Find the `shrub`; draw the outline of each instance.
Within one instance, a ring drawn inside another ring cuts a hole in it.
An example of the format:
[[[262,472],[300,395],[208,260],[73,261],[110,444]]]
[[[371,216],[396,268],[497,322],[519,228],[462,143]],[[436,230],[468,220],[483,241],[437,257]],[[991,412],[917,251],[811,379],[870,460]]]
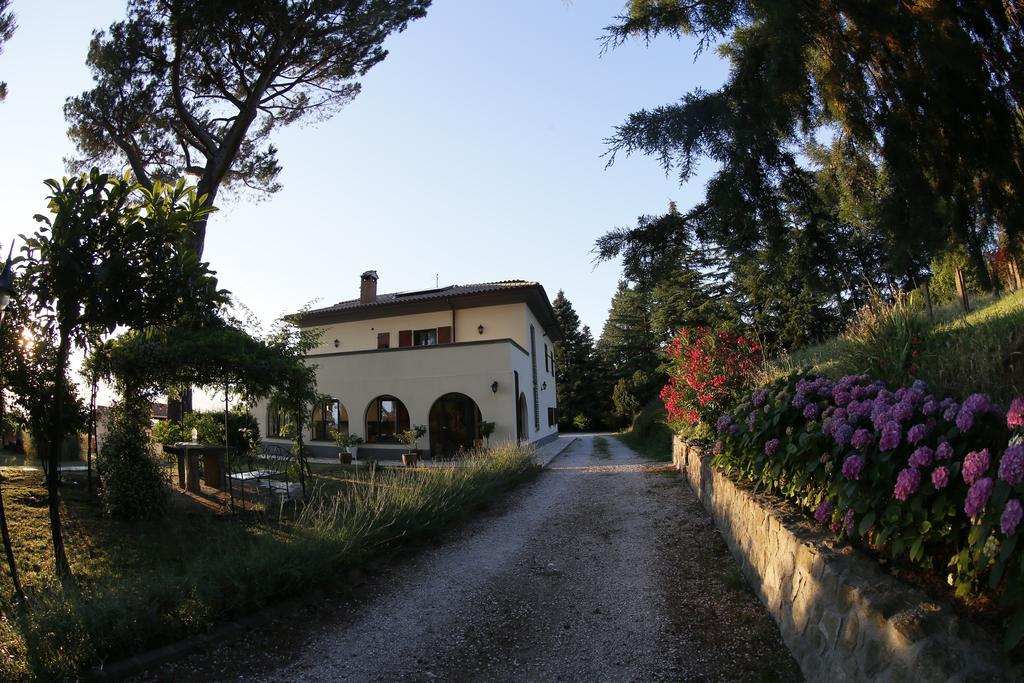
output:
[[[756,368],[761,361],[760,346],[733,330],[712,331],[706,328],[681,329],[667,346],[669,380],[660,393],[671,423],[695,425],[702,422],[707,426],[720,414],[736,405],[742,392],[748,388]]]
[[[111,516],[128,519],[139,519],[156,516],[162,513],[166,505],[168,490],[160,465],[155,457],[148,432],[149,422],[149,405],[145,402],[123,401],[112,406],[110,413],[110,426],[97,461],[97,466],[102,485],[101,498],[105,512]]]
[[[884,383],[864,376],[846,376],[838,381],[796,374],[776,381],[748,396],[733,413],[718,420],[714,463],[800,504],[835,533],[858,537],[879,552],[944,573],[947,567],[958,598],[997,593],[1015,613],[1006,638],[1010,647],[1024,635],[1024,549],[1019,547],[1020,500],[1024,499],[1024,447],[1016,445],[1024,419],[1024,402],[1015,401],[1009,416],[985,394],[972,394],[962,404],[930,395],[923,381],[890,392]]]
[[[168,420],[159,423],[152,428],[153,438],[157,443],[166,444],[187,441],[191,441],[191,432],[193,428],[197,430],[197,438],[200,443],[219,445],[224,445],[224,413],[220,411],[192,411],[179,423]],[[253,451],[260,438],[259,425],[255,417],[247,411],[228,411],[228,431],[230,446],[234,455],[245,455]]]
[[[924,317],[911,303],[905,294],[900,294],[892,301],[885,301],[876,296],[860,310],[845,331],[844,335],[849,343],[843,347],[841,363],[847,367],[857,368],[859,372],[866,372],[894,384],[910,383],[920,375],[922,362],[922,341],[928,333],[929,327]]]

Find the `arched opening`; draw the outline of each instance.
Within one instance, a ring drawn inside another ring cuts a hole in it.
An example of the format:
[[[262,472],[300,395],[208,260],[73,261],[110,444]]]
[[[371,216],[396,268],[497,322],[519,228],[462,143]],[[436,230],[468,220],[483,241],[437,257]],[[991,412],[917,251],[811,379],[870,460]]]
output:
[[[329,398],[314,407],[311,422],[311,436],[313,441],[332,441],[336,432],[345,434],[349,433],[349,417],[344,406],[338,399]]]
[[[519,442],[526,440],[528,435],[528,419],[527,402],[525,393],[520,393],[517,403],[517,438]]]
[[[431,454],[435,457],[452,457],[460,452],[474,448],[480,438],[481,413],[476,403],[469,397],[460,393],[450,393],[442,396],[434,402],[429,414],[429,434]]]
[[[402,402],[394,396],[384,395],[372,400],[367,409],[365,418],[366,428],[366,443],[398,443],[398,435],[402,432],[410,429],[410,420],[408,411]]]

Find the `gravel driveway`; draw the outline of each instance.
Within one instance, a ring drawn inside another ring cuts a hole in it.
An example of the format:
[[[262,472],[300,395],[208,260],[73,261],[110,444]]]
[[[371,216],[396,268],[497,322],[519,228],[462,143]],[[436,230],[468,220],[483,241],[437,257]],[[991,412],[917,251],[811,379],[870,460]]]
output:
[[[251,641],[195,657],[156,674],[157,678],[187,678],[284,681],[571,680],[800,680],[797,667],[782,643],[777,628],[742,579],[719,534],[690,490],[669,467],[640,459],[615,438],[584,436],[554,461],[546,472],[438,543],[376,573],[359,592],[359,599],[331,599],[253,634]]]

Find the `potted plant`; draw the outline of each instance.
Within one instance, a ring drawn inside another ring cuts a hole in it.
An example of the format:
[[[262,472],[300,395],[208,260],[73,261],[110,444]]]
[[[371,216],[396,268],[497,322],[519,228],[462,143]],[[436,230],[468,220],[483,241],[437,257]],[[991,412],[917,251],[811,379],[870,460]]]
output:
[[[425,435],[427,430],[425,426],[421,425],[414,425],[411,429],[404,431],[399,434],[399,440],[409,448],[408,452],[402,454],[403,465],[410,467],[416,466],[418,459],[418,452],[416,445],[418,439]]]
[[[489,440],[490,436],[494,433],[495,429],[495,422],[491,421],[482,421],[480,424],[480,434],[486,441],[488,449],[489,447]]]
[[[333,430],[334,441],[339,448],[339,453],[338,455],[340,464],[351,464],[353,460],[357,459],[357,453],[358,445],[363,443],[362,438],[346,431]]]

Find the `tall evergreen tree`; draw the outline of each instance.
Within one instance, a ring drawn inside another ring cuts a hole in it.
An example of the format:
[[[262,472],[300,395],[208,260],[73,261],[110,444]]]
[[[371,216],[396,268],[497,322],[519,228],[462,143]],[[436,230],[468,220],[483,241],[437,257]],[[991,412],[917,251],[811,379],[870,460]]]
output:
[[[563,337],[555,346],[555,369],[557,380],[557,394],[559,425],[562,429],[588,428],[596,425],[600,418],[600,400],[595,387],[594,342],[588,326],[580,326],[580,320],[572,304],[560,289],[552,304]]]
[[[1014,239],[1024,231],[1024,130],[1019,119],[1024,99],[1024,45],[1019,3],[996,0],[950,0],[946,2],[872,2],[868,0],[786,3],[763,0],[635,0],[617,24],[609,28],[608,41],[615,45],[631,36],[697,35],[701,50],[716,42],[731,64],[730,76],[719,90],[690,92],[681,102],[635,113],[610,138],[611,153],[637,151],[657,156],[666,169],[678,170],[682,182],[692,179],[702,157],[719,163],[700,208],[706,234],[732,254],[742,254],[782,240],[791,227],[783,205],[802,172],[801,147],[822,136],[842,135],[885,168],[891,190],[882,197],[880,226],[891,233],[893,247],[884,254],[893,271],[905,274],[953,241],[963,244],[981,272],[982,247],[994,225],[1002,225]]]
[[[608,317],[596,346],[596,352],[601,368],[599,387],[606,407],[611,401],[614,415],[620,418],[631,418],[629,407],[641,406],[655,394],[663,379],[659,370],[658,343],[652,324],[652,306],[649,292],[639,287],[631,287],[624,279],[619,284],[611,303]],[[614,401],[617,393],[620,400]]]

